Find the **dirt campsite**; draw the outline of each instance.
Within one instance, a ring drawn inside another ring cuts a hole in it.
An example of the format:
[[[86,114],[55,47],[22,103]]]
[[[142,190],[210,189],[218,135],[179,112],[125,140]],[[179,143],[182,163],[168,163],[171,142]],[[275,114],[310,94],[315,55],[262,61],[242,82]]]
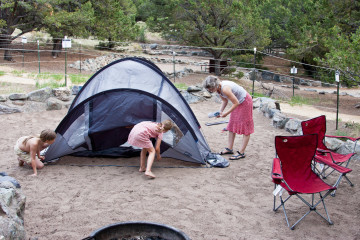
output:
[[[211,168],[168,158],[154,163],[153,171],[158,177],[154,180],[147,180],[138,170],[139,158],[83,158],[66,156],[40,170],[37,177],[30,176],[32,169],[25,167],[19,167],[13,151],[13,145],[19,136],[34,134],[45,128],[55,129],[66,114],[68,109],[55,111],[41,111],[29,113],[20,113],[1,115],[1,140],[0,168],[18,180],[26,197],[25,228],[29,239],[81,239],[87,237],[92,231],[112,223],[132,221],[148,221],[170,225],[184,232],[192,239],[352,239],[360,238],[359,225],[360,220],[359,203],[360,167],[358,160],[351,164],[353,171],[349,176],[356,186],[350,187],[345,181],[341,184],[335,197],[328,197],[325,202],[334,225],[329,225],[316,214],[310,214],[292,231],[287,227],[282,210],[273,212],[273,184],[271,180],[272,159],[275,155],[274,140],[275,135],[290,135],[284,130],[276,129],[271,125],[271,121],[258,111],[254,111],[255,132],[251,137],[245,159],[230,162],[230,166],[226,168]],[[222,151],[227,140],[227,133],[222,131],[225,125],[205,126],[208,120],[208,113],[219,107],[218,103],[210,100],[190,105],[201,125],[203,133],[213,152]],[[291,222],[308,209],[298,200],[291,204],[288,213]],[[239,147],[241,139],[238,135],[234,146]],[[335,181],[333,177],[326,181]],[[334,127],[333,121],[330,128]]]
[[[351,187],[344,180],[340,185],[335,197],[325,198],[327,209],[334,224],[329,225],[315,213],[310,214],[292,231],[287,227],[282,209],[273,212],[273,196],[274,185],[271,178],[272,161],[275,155],[274,137],[278,135],[290,135],[286,130],[273,128],[271,119],[266,118],[263,113],[255,109],[254,116],[255,133],[251,135],[250,141],[246,151],[246,158],[230,162],[228,168],[212,168],[169,158],[164,158],[154,163],[153,170],[157,177],[153,180],[146,179],[139,171],[139,157],[127,158],[90,158],[66,156],[40,170],[37,177],[30,176],[33,170],[28,167],[19,167],[13,148],[15,141],[21,136],[35,134],[46,128],[55,129],[67,113],[68,109],[45,111],[44,109],[28,112],[0,115],[1,124],[0,128],[1,136],[0,169],[18,180],[26,199],[24,222],[27,238],[43,240],[83,239],[95,230],[107,225],[119,222],[144,221],[166,224],[181,230],[193,240],[273,239],[359,239],[360,205],[359,201],[360,169],[359,161],[353,161],[350,167],[354,170],[348,175],[355,186]],[[199,122],[204,136],[213,152],[219,152],[226,147],[227,133],[222,131],[226,124],[206,126],[209,121],[208,114],[219,109],[220,104],[212,99],[189,105]],[[284,104],[283,111],[288,115],[302,120],[321,114],[330,114],[323,109],[288,106]],[[294,222],[309,209],[299,200],[294,199],[288,208],[289,221]],[[358,119],[360,114],[343,106],[341,118]],[[185,78],[178,80],[190,85],[200,84],[203,78]],[[327,124],[328,133],[335,133],[335,121],[330,115]],[[241,136],[236,136],[235,149],[240,148]],[[332,177],[325,180],[332,184],[337,178]],[[354,102],[357,101],[347,96],[343,97]],[[49,71],[43,65],[44,71]],[[323,210],[321,205],[318,210]]]

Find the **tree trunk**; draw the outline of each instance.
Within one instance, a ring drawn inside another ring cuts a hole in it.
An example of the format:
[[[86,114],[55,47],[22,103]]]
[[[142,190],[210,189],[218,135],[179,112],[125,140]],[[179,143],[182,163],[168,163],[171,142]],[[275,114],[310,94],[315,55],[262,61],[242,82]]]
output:
[[[109,37],[108,40],[108,46],[109,50],[113,49],[115,46],[114,42],[113,42],[111,37]]]
[[[3,37],[5,38],[0,38],[0,48],[6,49],[4,51],[4,60],[9,61],[13,61],[13,59],[10,48],[12,40],[8,37]]]
[[[221,58],[222,52],[214,51],[213,54],[215,61],[215,75],[217,76],[221,76]]]
[[[60,53],[62,49],[62,40],[60,39],[53,39],[53,47],[52,54],[53,58],[55,58],[59,57]]]
[[[217,58],[215,60],[215,75],[217,76],[221,76],[221,71],[220,66],[221,68],[220,64],[221,60]]]

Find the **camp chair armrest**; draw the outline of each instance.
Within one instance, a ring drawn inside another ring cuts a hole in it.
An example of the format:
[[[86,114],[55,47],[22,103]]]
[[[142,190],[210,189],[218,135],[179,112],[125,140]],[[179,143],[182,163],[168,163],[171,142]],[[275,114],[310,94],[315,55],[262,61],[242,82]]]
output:
[[[324,164],[332,168],[338,172],[344,174],[348,173],[352,171],[352,169],[344,167],[340,165],[338,165],[334,163],[327,158],[325,158],[322,156],[316,155],[314,158],[314,159],[316,162]]]
[[[358,141],[360,138],[360,137],[356,138],[351,137],[347,136],[339,136],[325,135],[325,137],[334,138],[345,138],[350,140],[354,142]]]
[[[275,183],[278,184],[283,180],[283,175],[281,167],[280,159],[279,158],[275,158],[273,159],[272,174],[272,178]]]
[[[329,155],[333,163],[337,163],[334,158],[331,151],[317,148],[317,151],[316,156],[320,157],[323,156]]]
[[[326,153],[331,153],[331,151],[318,148],[317,147],[316,151],[323,154]]]

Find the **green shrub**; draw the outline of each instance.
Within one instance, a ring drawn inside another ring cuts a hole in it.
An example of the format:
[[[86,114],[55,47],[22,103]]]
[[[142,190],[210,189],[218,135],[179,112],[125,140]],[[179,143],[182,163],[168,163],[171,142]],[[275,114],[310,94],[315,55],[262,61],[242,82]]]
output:
[[[146,43],[147,41],[146,36],[146,32],[147,30],[146,26],[141,26],[143,27],[140,27],[138,39],[139,42]]]
[[[50,81],[42,83],[40,84],[37,80],[36,84],[36,88],[41,89],[47,87],[49,87],[53,89],[55,88],[64,87],[65,85],[65,83],[61,83],[54,80],[50,80]]]
[[[13,70],[11,73],[16,76],[19,77],[23,76],[23,72],[24,73],[26,72],[22,70],[22,71]]]
[[[188,86],[184,83],[174,83],[175,87],[180,90],[187,90],[188,88]]]
[[[91,75],[74,74],[69,74],[70,80],[72,84],[82,84],[86,82],[91,76]]]
[[[254,92],[254,98],[262,97],[266,97],[267,96],[261,93]],[[252,92],[248,93],[251,94],[251,93]]]
[[[63,80],[64,76],[63,74],[54,74],[47,72],[43,72],[45,73],[39,73],[41,74],[34,75],[34,79],[35,78],[39,80],[52,80],[59,81]]]
[[[244,73],[243,72],[239,72],[234,76],[239,79],[240,79],[244,77]]]
[[[302,106],[303,104],[308,105],[309,105],[314,102],[313,101],[312,99],[305,98],[301,96],[293,96],[290,101],[289,103],[292,107],[293,106],[297,105]]]

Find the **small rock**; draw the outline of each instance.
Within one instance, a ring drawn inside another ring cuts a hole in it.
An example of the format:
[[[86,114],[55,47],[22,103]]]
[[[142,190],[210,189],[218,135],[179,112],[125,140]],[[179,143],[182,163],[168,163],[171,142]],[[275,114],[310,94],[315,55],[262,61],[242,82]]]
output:
[[[24,106],[25,105],[25,101],[19,100],[15,100],[17,101],[12,101],[12,104],[20,106]]]
[[[58,98],[51,98],[53,97],[49,98],[46,102],[46,110],[61,110],[62,108],[62,101],[57,99]]]
[[[189,92],[197,92],[202,91],[202,88],[197,86],[189,86],[187,90]]]
[[[4,95],[0,95],[0,102],[6,102],[7,100],[7,96]]]
[[[1,105],[0,106],[0,115],[3,114],[8,114],[21,112],[22,111],[17,108],[12,108],[7,106]]]
[[[15,94],[10,94],[9,97],[10,100],[26,100],[28,97],[28,95],[23,93],[13,93]]]
[[[317,92],[317,90],[315,89],[310,89],[306,88],[303,90],[311,92]]]

